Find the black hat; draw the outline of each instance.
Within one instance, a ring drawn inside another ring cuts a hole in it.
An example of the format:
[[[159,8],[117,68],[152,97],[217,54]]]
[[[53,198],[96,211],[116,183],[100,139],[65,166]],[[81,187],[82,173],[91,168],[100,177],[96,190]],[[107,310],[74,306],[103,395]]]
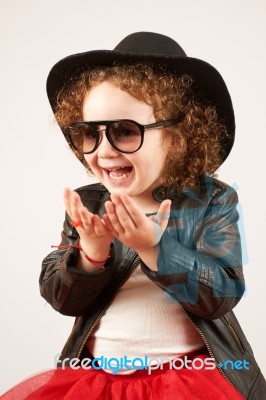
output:
[[[57,95],[62,88],[72,79],[79,76],[83,71],[95,67],[108,67],[118,63],[131,64],[138,62],[152,64],[152,68],[156,71],[173,73],[178,75],[185,73],[193,77],[193,81],[192,86],[195,92],[200,94],[208,104],[215,106],[217,110],[219,120],[225,124],[230,135],[222,144],[224,152],[223,162],[230,152],[234,142],[235,124],[234,112],[230,95],[223,79],[219,72],[212,66],[208,63],[199,59],[188,57],[182,48],[173,39],[161,34],[149,32],[137,32],[126,37],[116,46],[114,50],[97,50],[80,53],[69,56],[61,60],[52,67],[47,79],[47,91],[49,100],[53,111],[55,111]]]

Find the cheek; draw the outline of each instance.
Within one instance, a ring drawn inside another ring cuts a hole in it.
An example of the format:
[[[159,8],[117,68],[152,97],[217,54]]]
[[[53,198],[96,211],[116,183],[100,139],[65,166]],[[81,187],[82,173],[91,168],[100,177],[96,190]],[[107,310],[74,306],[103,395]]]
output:
[[[84,155],[85,165],[88,170],[94,173],[95,167],[95,160],[93,156],[89,155]]]
[[[159,142],[155,145],[154,143],[149,146],[145,147],[142,152],[135,156],[130,159],[136,171],[141,173],[143,176],[143,173],[147,174],[150,178],[159,175],[162,170],[168,155],[169,148],[169,144]]]
[[[84,155],[84,158],[86,162],[89,166],[93,165],[93,159],[94,157],[90,155]]]
[[[161,149],[161,153],[162,167],[164,166],[168,159],[170,155],[172,147],[173,146],[171,138],[169,136],[162,139]]]
[[[162,152],[166,155],[167,155],[169,150],[173,144],[173,142],[172,138],[169,133],[167,133],[165,132],[163,136],[161,138],[161,146]]]

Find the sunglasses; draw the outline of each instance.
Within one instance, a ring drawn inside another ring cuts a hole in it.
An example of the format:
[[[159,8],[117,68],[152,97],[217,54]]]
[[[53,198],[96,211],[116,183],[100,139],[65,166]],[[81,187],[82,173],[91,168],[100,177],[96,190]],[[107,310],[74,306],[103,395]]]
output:
[[[164,128],[178,124],[184,118],[181,116],[177,119],[173,119],[161,121],[146,125],[142,125],[135,121],[127,119],[114,120],[108,121],[79,121],[75,122],[64,131],[66,138],[71,146],[81,154],[89,154],[95,151],[100,144],[102,139],[102,133],[104,130],[107,139],[114,149],[122,153],[133,153],[139,150],[143,144],[144,136],[144,131],[156,128]],[[106,129],[97,129],[101,125],[105,125]]]

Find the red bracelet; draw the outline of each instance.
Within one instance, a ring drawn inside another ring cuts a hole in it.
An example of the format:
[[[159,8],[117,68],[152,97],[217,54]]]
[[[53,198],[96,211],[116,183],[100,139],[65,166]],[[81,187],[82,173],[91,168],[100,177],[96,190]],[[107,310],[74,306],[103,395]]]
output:
[[[77,248],[86,259],[92,264],[97,267],[101,269],[103,269],[106,267],[103,265],[98,265],[100,264],[104,264],[108,261],[110,257],[110,252],[108,255],[106,259],[99,261],[94,260],[87,255],[80,245],[80,241],[79,239],[78,245],[57,246],[50,246],[53,248],[63,249],[70,248]]]

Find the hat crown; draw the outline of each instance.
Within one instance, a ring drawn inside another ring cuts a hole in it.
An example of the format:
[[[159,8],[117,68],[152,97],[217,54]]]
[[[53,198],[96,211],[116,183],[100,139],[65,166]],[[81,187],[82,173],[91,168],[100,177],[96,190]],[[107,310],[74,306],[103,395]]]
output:
[[[172,39],[164,35],[156,33],[150,32],[137,32],[127,36],[116,46],[114,50],[117,51],[135,54],[156,55],[156,56],[161,55],[173,57],[186,57],[186,54],[179,44]]]

